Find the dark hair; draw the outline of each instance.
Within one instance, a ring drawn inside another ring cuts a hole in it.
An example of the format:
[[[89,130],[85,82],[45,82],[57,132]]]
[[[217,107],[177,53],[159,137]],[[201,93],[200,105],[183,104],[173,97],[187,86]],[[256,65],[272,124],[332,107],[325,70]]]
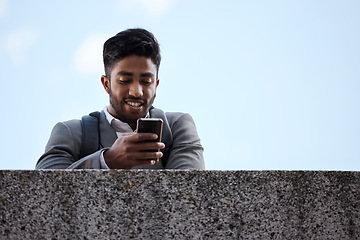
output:
[[[146,30],[141,28],[136,28],[132,29],[128,29],[117,34],[109,39],[104,43],[103,54],[103,59],[104,63],[105,73],[109,78],[109,75],[114,63],[126,57],[134,54],[138,56],[142,56],[147,58],[151,58],[152,62],[156,65],[158,74],[161,58],[159,45],[156,39],[153,34]]]

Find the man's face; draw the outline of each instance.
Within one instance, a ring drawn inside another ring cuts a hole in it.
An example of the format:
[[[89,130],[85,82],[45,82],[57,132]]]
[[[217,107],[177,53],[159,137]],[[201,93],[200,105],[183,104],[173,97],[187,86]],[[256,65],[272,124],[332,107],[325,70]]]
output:
[[[156,89],[159,83],[159,79],[156,79],[157,70],[156,65],[152,62],[150,58],[142,57],[134,55],[130,55],[115,63],[112,68],[110,75],[110,79],[105,76],[102,76],[101,81],[110,98],[110,113],[115,117],[128,124],[133,128],[135,127],[137,119],[145,116],[152,104],[156,95]]]

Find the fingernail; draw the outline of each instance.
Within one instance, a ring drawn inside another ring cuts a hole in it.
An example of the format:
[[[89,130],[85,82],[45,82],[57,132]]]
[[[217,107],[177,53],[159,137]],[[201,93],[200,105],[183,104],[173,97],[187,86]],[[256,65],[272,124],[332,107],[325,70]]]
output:
[[[155,160],[151,160],[151,165],[153,165],[157,162]]]

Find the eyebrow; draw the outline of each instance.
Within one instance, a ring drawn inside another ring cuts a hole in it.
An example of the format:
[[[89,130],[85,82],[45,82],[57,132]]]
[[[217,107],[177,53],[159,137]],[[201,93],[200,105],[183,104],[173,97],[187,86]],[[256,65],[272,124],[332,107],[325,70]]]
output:
[[[140,77],[155,77],[153,76],[155,75],[150,72],[146,72],[148,73],[144,73],[140,74]]]
[[[124,76],[133,76],[133,73],[125,71],[121,71],[117,73],[117,76],[121,75]]]
[[[121,71],[116,74],[119,76],[133,76],[135,75],[131,72],[123,71]],[[142,73],[141,72],[140,77],[154,77],[154,74],[150,72],[145,72],[147,73]]]

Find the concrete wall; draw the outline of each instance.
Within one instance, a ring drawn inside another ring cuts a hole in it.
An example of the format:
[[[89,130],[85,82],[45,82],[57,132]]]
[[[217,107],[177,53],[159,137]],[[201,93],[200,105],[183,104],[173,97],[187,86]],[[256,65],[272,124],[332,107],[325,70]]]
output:
[[[0,239],[192,239],[360,239],[360,172],[282,171],[146,171],[142,170],[124,171],[79,170],[75,171],[59,170],[55,171],[0,171]]]

